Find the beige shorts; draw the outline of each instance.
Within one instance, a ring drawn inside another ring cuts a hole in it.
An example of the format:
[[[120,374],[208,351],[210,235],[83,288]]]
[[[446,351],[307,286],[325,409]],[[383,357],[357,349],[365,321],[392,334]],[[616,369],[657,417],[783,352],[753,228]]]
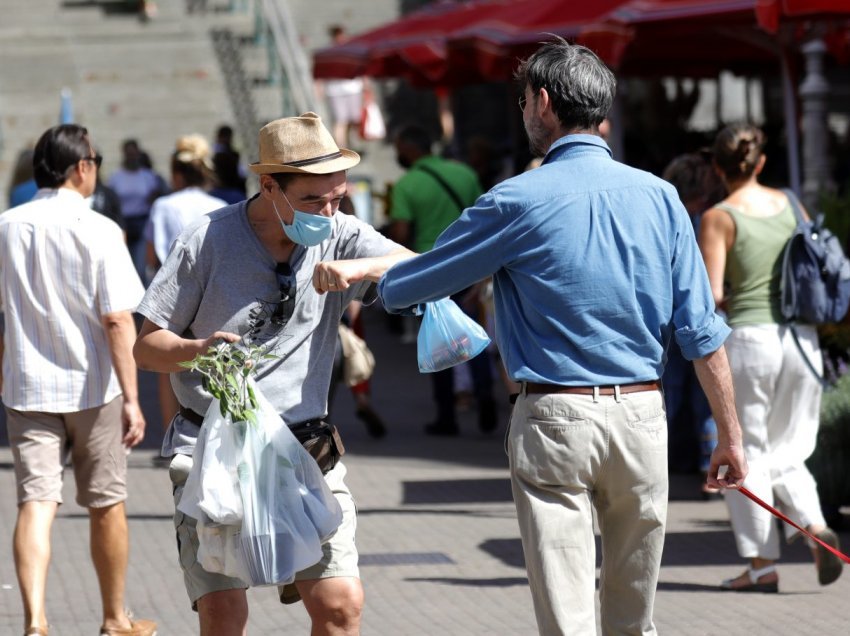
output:
[[[197,560],[198,540],[195,520],[176,509],[183,491],[186,479],[191,468],[191,459],[184,455],[176,455],[169,470],[174,489],[175,513],[174,517],[180,565],[183,570],[185,586],[192,605],[192,609],[197,611],[197,601],[203,596],[212,592],[246,588],[245,583],[240,579],[206,571]],[[302,581],[336,577],[350,577],[359,578],[358,555],[355,543],[356,523],[356,507],[352,496],[344,482],[347,468],[340,462],[325,475],[325,480],[342,508],[343,520],[338,530],[323,546],[323,557],[318,563],[296,574],[295,581]],[[281,602],[287,604],[295,603],[301,600],[295,584],[278,587]]]
[[[31,501],[54,501],[61,504],[64,467],[70,455],[77,489],[76,502],[83,507],[102,508],[122,502],[127,498],[126,475],[127,471],[126,450],[122,443],[123,431],[121,420],[123,397],[119,396],[103,406],[72,413],[52,413],[6,409],[9,441],[13,456],[19,504]]]

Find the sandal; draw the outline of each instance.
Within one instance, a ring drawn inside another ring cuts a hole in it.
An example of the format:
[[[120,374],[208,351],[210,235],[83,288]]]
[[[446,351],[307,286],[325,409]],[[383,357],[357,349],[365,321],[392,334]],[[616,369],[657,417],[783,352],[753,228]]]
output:
[[[131,620],[131,626],[128,628],[111,628],[101,627],[100,636],[156,636],[157,632],[157,625],[154,621],[143,619]]]
[[[23,636],[48,636],[49,627],[40,627],[34,626],[26,629]]]
[[[816,567],[818,574],[818,582],[823,586],[833,583],[839,578],[842,572],[843,566],[842,560],[831,552],[819,544],[816,544],[815,548],[816,552]],[[827,528],[815,535],[819,539],[828,545],[840,551],[838,535],[832,530]]]
[[[749,579],[750,584],[743,586],[733,586],[738,577],[722,581],[720,588],[722,591],[745,592],[778,593],[778,581],[766,583],[759,583],[758,580],[762,577],[776,572],[775,566],[771,565],[754,571],[750,566],[745,572]]]

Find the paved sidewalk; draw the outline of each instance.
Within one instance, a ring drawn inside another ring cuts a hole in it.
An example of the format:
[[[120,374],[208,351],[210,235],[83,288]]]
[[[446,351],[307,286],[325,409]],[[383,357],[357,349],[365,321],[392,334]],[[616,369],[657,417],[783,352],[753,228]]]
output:
[[[523,635],[536,633],[502,444],[502,435],[509,411],[503,400],[500,433],[485,437],[475,430],[473,413],[462,413],[462,437],[448,440],[428,439],[420,428],[433,414],[428,380],[416,372],[415,345],[403,345],[385,331],[379,312],[369,312],[367,329],[378,363],[374,387],[374,405],[388,420],[390,432],[384,440],[371,440],[353,414],[352,400],[345,389],[339,390],[333,414],[346,439],[349,482],[360,507],[358,539],[367,603],[362,626],[364,635]],[[850,633],[850,572],[832,586],[820,588],[806,547],[801,542],[785,548],[780,573],[782,594],[770,595],[720,593],[716,583],[741,571],[722,501],[699,501],[697,476],[676,475],[672,478],[669,528],[656,607],[656,621],[661,634],[704,635],[837,635]],[[197,632],[196,616],[189,609],[175,552],[170,487],[166,470],[152,465],[152,449],[131,454],[129,511],[132,541],[127,601],[137,615],[158,620],[161,636],[192,634]],[[48,606],[52,636],[95,635],[99,624],[99,597],[95,577],[88,558],[88,525],[85,512],[74,503],[71,476],[53,533],[53,561],[49,579]],[[15,514],[14,487],[10,452],[3,448],[0,457],[0,634],[19,635],[22,618],[10,547]],[[304,606],[280,606],[272,589],[251,590],[250,635],[310,633]],[[844,545],[850,548],[850,534],[842,534]],[[147,378],[147,400],[154,393]]]

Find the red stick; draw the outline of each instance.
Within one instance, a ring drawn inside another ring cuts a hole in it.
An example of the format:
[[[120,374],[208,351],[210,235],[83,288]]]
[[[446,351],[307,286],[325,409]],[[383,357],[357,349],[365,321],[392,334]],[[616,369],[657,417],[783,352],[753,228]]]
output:
[[[767,510],[772,514],[801,532],[818,543],[846,563],[850,564],[850,558],[838,550],[829,545],[800,526],[779,511],[762,500],[747,489],[742,486],[737,489],[744,495],[760,506]]]

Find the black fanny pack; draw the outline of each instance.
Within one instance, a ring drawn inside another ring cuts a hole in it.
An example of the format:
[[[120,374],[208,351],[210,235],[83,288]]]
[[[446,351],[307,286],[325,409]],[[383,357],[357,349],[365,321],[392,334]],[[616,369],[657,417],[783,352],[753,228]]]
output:
[[[290,430],[296,438],[315,460],[320,468],[323,474],[329,472],[336,464],[345,451],[341,438],[336,427],[322,420],[311,420],[290,426]],[[190,409],[180,406],[180,415],[186,420],[199,426],[203,425],[203,417]]]
[[[336,427],[322,420],[311,420],[290,426],[290,430],[296,438],[316,461],[323,474],[329,472],[336,464],[345,451],[341,438]]]

